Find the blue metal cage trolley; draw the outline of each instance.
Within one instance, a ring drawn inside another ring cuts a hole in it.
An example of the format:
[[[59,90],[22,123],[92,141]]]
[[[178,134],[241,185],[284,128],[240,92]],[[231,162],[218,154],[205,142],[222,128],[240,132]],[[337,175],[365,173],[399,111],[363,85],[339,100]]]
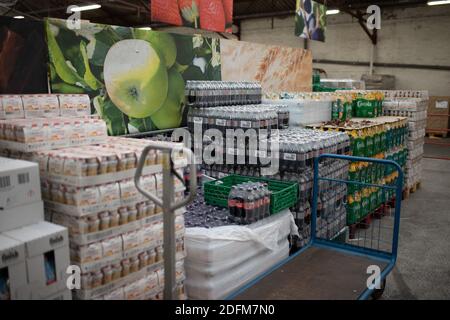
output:
[[[311,220],[311,238],[308,244],[298,252],[286,259],[239,290],[229,295],[227,299],[248,300],[307,299],[330,299],[335,300],[358,299],[367,299],[371,297],[380,297],[383,291],[387,276],[394,268],[397,257],[403,178],[402,168],[395,161],[331,154],[324,154],[316,158],[314,164],[314,174],[313,197]],[[378,229],[373,225],[371,230],[361,231],[361,237],[351,242],[340,243],[319,237],[317,233],[317,217],[319,186],[320,180],[335,183],[351,183],[363,186],[382,188],[386,190],[395,190],[396,197],[394,215],[378,221]],[[382,185],[328,178],[319,176],[319,162],[327,158],[345,161],[357,161],[375,163],[387,166],[393,166],[398,173],[398,177],[395,185]],[[374,287],[368,280],[371,274],[370,270],[379,269],[378,286]],[[373,234],[369,242],[365,236],[364,232]],[[382,239],[382,234],[389,230],[388,239]]]

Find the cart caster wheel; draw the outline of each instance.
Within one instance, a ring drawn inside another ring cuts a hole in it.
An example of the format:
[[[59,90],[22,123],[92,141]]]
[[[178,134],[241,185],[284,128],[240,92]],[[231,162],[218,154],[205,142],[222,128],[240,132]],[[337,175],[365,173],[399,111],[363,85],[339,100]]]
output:
[[[383,279],[383,281],[381,283],[380,289],[375,289],[372,294],[371,296],[373,300],[379,300],[382,296],[384,292],[386,284],[386,279]]]

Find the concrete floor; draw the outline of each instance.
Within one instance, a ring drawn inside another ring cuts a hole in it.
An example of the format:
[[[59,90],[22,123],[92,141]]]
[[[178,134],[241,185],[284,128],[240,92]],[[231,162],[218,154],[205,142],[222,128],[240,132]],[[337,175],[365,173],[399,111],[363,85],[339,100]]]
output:
[[[450,138],[425,138],[426,143],[424,147],[425,156],[434,157],[443,157],[450,158]]]
[[[402,208],[400,231],[399,253],[396,267],[388,278],[385,292],[383,298],[388,299],[450,299],[450,161],[446,160],[424,159],[423,177],[421,187],[416,193],[410,195],[408,200],[403,201]],[[437,152],[446,153],[450,151],[427,146],[427,155]]]

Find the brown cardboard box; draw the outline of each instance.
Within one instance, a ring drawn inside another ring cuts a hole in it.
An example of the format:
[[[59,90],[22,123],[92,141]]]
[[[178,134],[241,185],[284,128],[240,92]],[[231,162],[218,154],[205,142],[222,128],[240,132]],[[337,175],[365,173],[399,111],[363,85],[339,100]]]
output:
[[[432,96],[429,101],[427,121],[427,133],[441,135],[444,137],[448,136],[448,131],[444,130],[449,128],[450,102],[450,96]],[[443,116],[433,116],[429,114],[438,114]]]

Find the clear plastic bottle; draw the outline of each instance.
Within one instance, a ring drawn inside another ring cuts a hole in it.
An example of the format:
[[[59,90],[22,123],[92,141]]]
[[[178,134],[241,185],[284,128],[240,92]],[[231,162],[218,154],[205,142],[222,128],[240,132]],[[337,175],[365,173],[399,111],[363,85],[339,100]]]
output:
[[[253,190],[250,186],[244,190],[244,211],[243,218],[241,221],[242,224],[248,224],[253,222],[254,221],[255,213],[255,202]]]
[[[236,195],[237,190],[238,190],[236,186],[233,186],[230,192],[228,200],[229,218],[230,220],[234,222],[236,220],[238,208],[237,210],[237,202],[236,198],[237,194]]]
[[[244,188],[241,186],[237,188],[235,200],[236,198],[236,222],[241,223],[243,223],[245,220],[245,209],[244,211],[245,193]]]
[[[268,184],[264,184],[263,186],[264,194],[264,218],[268,217],[270,216],[270,212],[271,196],[272,192],[269,189]]]
[[[253,187],[253,192],[255,196],[255,204],[254,217],[253,221],[257,221],[263,219],[264,215],[264,192],[262,188],[262,184],[258,183],[255,183]]]

